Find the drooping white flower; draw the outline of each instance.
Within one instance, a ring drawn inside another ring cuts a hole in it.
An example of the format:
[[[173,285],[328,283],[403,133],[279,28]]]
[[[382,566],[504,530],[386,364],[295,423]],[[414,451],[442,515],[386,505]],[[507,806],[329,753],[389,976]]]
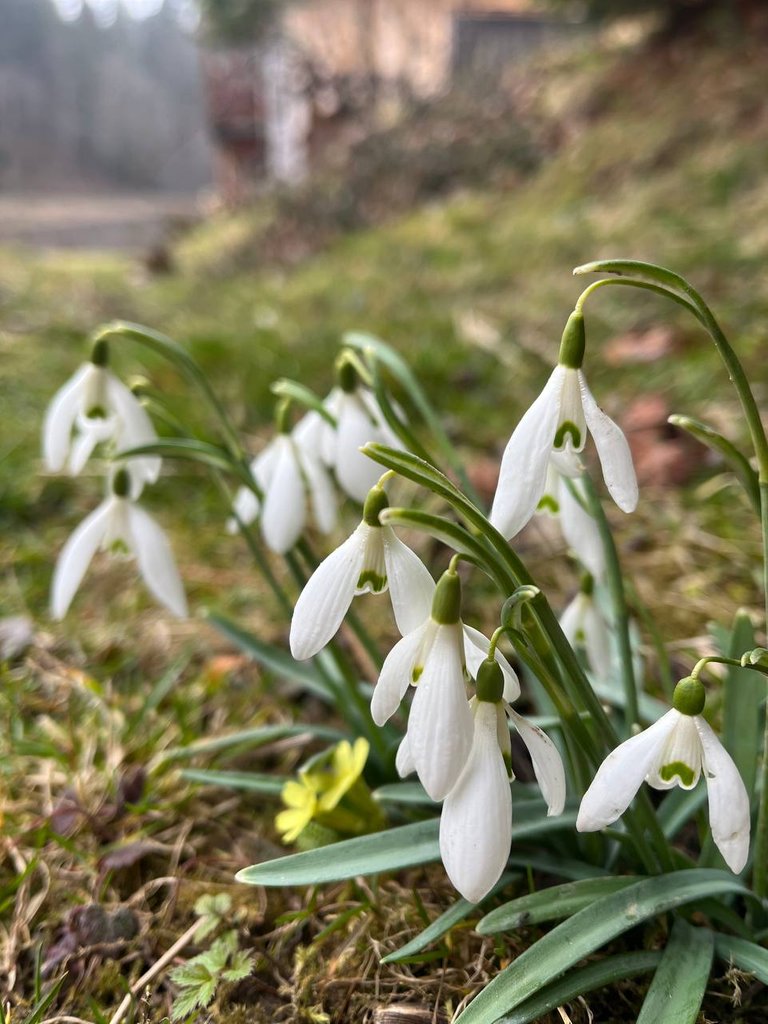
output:
[[[544,492],[535,511],[557,516],[565,539],[572,553],[597,581],[602,580],[605,572],[605,557],[603,545],[597,523],[578,498],[586,499],[582,477],[583,467],[577,456],[571,452],[564,451],[552,454],[548,466]],[[572,493],[571,487],[576,490],[578,497]]]
[[[498,485],[490,517],[492,523],[507,539],[516,535],[531,518],[545,490],[548,465],[553,453],[583,451],[588,430],[594,439],[607,488],[617,505],[625,512],[633,511],[637,504],[638,488],[630,451],[624,433],[597,405],[580,368],[584,350],[583,318],[579,312],[570,317],[563,336],[559,361],[540,395],[528,409],[510,438],[503,456]]]
[[[371,489],[365,502],[363,520],[348,539],[319,565],[305,586],[297,602],[291,623],[290,644],[292,655],[300,661],[318,653],[335,635],[356,594],[389,592],[396,621],[401,633],[407,634],[423,623],[428,613],[434,586],[430,573],[415,553],[397,537],[392,527],[379,524],[379,514],[389,504],[383,488],[376,486]]]
[[[185,595],[167,537],[155,520],[129,496],[130,483],[126,470],[119,470],[115,475],[110,496],[93,512],[84,519],[65,543],[57,561],[52,582],[50,608],[53,619],[63,618],[97,550],[115,550],[133,555],[137,561],[140,574],[153,596],[177,617],[187,617],[187,607]]]
[[[511,717],[531,756],[535,774],[547,803],[549,815],[561,814],[565,800],[565,777],[562,762],[556,747],[545,734],[511,709],[502,698],[503,676],[498,663],[485,660],[480,668],[477,682],[478,696],[470,702],[473,714],[473,738],[470,752],[459,777],[444,801],[441,817],[439,838],[441,857],[452,883],[468,901],[477,902],[485,896],[498,880],[507,862],[511,838],[512,818],[512,801],[508,769],[511,747],[506,715]],[[407,752],[402,758],[398,751],[398,768],[408,768]]]
[[[58,472],[66,466],[72,475],[78,475],[99,443],[111,442],[115,454],[157,441],[157,436],[149,416],[131,391],[117,379],[106,366],[106,344],[102,342],[94,346],[93,361],[84,364],[54,396],[47,409],[43,427],[43,456],[48,470]],[[130,475],[132,496],[137,498],[144,484],[157,481],[162,460],[155,456],[140,456],[125,463]]]
[[[353,499],[362,502],[381,474],[381,468],[359,450],[369,442],[377,442],[400,448],[402,444],[389,427],[373,393],[358,382],[354,369],[348,364],[342,364],[340,375],[341,385],[333,389],[324,404],[336,419],[336,428],[325,422],[322,429],[322,456],[326,464],[333,470],[340,487]]]
[[[587,577],[589,581],[586,588],[581,590],[566,607],[559,619],[563,632],[573,647],[583,647],[586,655],[587,666],[597,679],[608,680],[612,673],[613,664],[611,630],[592,592],[591,577]]]
[[[282,429],[251,464],[251,472],[262,499],[248,487],[241,487],[234,498],[233,508],[240,521],[249,524],[260,515],[262,535],[265,543],[274,553],[283,554],[292,548],[304,531],[309,504],[318,529],[323,533],[330,533],[336,525],[337,505],[333,484],[327,471],[320,459],[315,441],[322,418],[318,412],[311,411],[299,421],[291,432]],[[231,533],[237,530],[237,520],[233,516],[226,526]]]
[[[699,713],[703,709],[704,695],[700,682],[688,679],[681,681],[675,691],[675,706],[644,731],[622,743],[602,763],[582,801],[577,820],[578,831],[597,831],[616,821],[628,807],[643,781],[658,789],[668,789],[675,786],[690,790],[697,784],[703,771],[707,784],[710,825],[714,842],[731,870],[738,874],[748,859],[750,832],[750,805],[745,786],[733,761],[710,726]]]

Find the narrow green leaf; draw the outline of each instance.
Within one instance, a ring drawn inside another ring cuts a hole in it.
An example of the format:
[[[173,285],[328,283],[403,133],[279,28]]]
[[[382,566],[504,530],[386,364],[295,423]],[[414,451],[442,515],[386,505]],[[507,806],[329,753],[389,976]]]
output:
[[[277,396],[288,398],[306,408],[315,411],[334,428],[336,424],[336,420],[320,398],[306,386],[289,378],[281,378],[274,382],[270,388],[271,392]]]
[[[694,927],[681,918],[676,917],[665,949],[642,1006],[637,1024],[695,1024],[709,977],[714,951],[714,935],[709,929]]]
[[[276,675],[296,683],[326,701],[334,701],[334,696],[320,674],[311,662],[297,662],[285,651],[260,639],[248,631],[243,629],[224,616],[214,613],[209,613],[206,618],[216,629],[257,662]]]
[[[758,475],[744,455],[728,440],[707,424],[687,416],[675,414],[668,417],[669,423],[691,434],[696,440],[723,456],[726,462],[734,472],[742,485],[756,513],[760,515],[760,501]]]
[[[184,779],[203,784],[256,792],[260,794],[279,796],[289,777],[271,774],[195,769],[185,769],[181,774]]]
[[[419,934],[399,949],[382,958],[381,964],[400,962],[420,952],[428,946],[437,941],[455,925],[477,910],[482,904],[520,876],[515,873],[505,873],[482,901],[478,904],[471,903],[460,897],[454,904],[432,922]]]
[[[768,950],[749,941],[735,937],[715,932],[715,951],[719,959],[728,964],[732,964],[741,970],[754,976],[764,984],[768,985]]]
[[[746,888],[732,875],[713,870],[691,869],[646,879],[601,899],[573,915],[531,946],[491,981],[458,1018],[461,1024],[488,1024],[521,1004],[539,989],[612,939],[651,917],[696,900],[724,893],[747,893]]]
[[[645,723],[653,723],[669,710],[669,705],[645,693],[638,693],[638,709],[641,720]],[[616,707],[625,708],[625,695],[619,688],[593,680],[593,689],[601,700]]]
[[[659,822],[665,835],[668,839],[674,838],[686,822],[690,820],[703,806],[707,798],[706,786],[701,785],[691,790],[684,790],[678,786],[671,790],[663,799],[658,811]]]
[[[521,853],[513,850],[508,860],[508,865],[527,869],[531,869],[557,877],[572,880],[586,879],[606,876],[610,873],[606,868],[571,858],[564,857],[560,854],[555,854],[537,850],[533,855],[529,852]]]
[[[746,668],[728,666],[722,686],[723,720],[723,744],[731,755],[750,795],[754,792],[758,761],[761,749],[766,682],[758,673]],[[722,651],[725,656],[736,659],[755,646],[755,631],[747,611],[740,610],[736,613],[726,649]]]
[[[385,804],[391,803],[409,805],[435,807],[435,802],[426,792],[419,781],[408,781],[382,785],[372,792],[373,797],[378,801]]]
[[[568,917],[599,899],[614,892],[618,892],[640,880],[635,876],[602,876],[558,885],[519,897],[493,910],[479,921],[476,931],[483,935],[494,934],[552,920]]]
[[[305,885],[340,880],[432,862],[439,860],[438,832],[440,820],[433,818],[386,831],[344,841],[325,847],[282,857],[243,869],[236,876],[238,881],[266,886]],[[576,813],[566,813],[558,817],[543,817],[543,808],[521,806],[513,827],[512,842],[520,842],[552,831],[574,828]]]
[[[182,759],[200,755],[214,753],[237,746],[244,745],[251,749],[289,737],[304,736],[337,742],[345,737],[344,733],[329,727],[310,724],[300,725],[271,725],[256,727],[196,741],[185,746],[170,749],[162,753],[162,761]]]
[[[498,1018],[497,1024],[531,1024],[542,1019],[549,1012],[590,991],[654,970],[662,958],[660,953],[643,951],[608,957],[572,972],[543,988],[510,1013]]]
[[[124,460],[141,456],[154,455],[170,459],[181,459],[197,463],[235,474],[245,486],[252,487],[253,482],[245,466],[229,454],[226,449],[210,443],[190,438],[164,438],[155,442],[138,446],[121,451],[113,457],[117,460]]]

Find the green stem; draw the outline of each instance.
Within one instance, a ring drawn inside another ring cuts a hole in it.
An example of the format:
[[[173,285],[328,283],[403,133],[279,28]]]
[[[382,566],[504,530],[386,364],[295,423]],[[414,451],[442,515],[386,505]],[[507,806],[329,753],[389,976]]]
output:
[[[637,686],[634,671],[630,632],[630,621],[624,588],[622,571],[615,542],[604,508],[591,479],[585,472],[581,477],[585,489],[590,513],[596,522],[600,535],[605,558],[606,572],[606,583],[611,601],[620,657],[622,682],[625,701],[625,735],[630,736],[633,727],[639,720]]]

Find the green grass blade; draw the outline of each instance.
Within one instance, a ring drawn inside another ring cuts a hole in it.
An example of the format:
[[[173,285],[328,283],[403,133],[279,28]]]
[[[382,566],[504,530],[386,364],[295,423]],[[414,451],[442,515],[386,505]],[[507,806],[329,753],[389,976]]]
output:
[[[378,801],[384,804],[398,804],[416,806],[425,806],[434,807],[435,803],[417,780],[383,785],[374,790],[372,796]]]
[[[572,972],[545,987],[514,1010],[498,1019],[498,1024],[531,1024],[540,1020],[549,1012],[587,992],[654,970],[661,960],[661,953],[644,951],[617,955],[609,957]]]
[[[732,875],[713,870],[695,869],[676,872],[643,880],[619,892],[605,897],[573,915],[529,948],[493,979],[458,1018],[461,1024],[489,1024],[521,1004],[545,985],[614,938],[651,917],[699,899],[725,893],[747,893],[746,888]]]
[[[726,963],[754,976],[764,984],[768,984],[768,950],[749,941],[720,933],[715,933],[715,950],[717,957]]]
[[[243,629],[224,616],[211,612],[207,617],[208,621],[221,633],[229,639],[239,648],[264,667],[276,675],[299,685],[327,702],[335,700],[334,695],[316,669],[311,663],[295,661],[286,651],[263,641],[248,631]]]
[[[382,958],[381,964],[399,962],[418,953],[439,939],[454,926],[477,910],[481,904],[475,904],[461,898],[432,922],[419,934],[399,949]],[[493,896],[511,882],[520,876],[514,873],[505,873],[487,895],[481,903]]]
[[[270,774],[196,769],[187,769],[181,772],[183,778],[189,781],[228,788],[256,792],[260,794],[279,796],[285,783],[289,781],[288,777]]]
[[[329,727],[311,724],[291,725],[270,725],[251,728],[195,741],[185,746],[172,748],[162,753],[159,761],[177,760],[205,754],[215,753],[238,746],[246,746],[251,749],[289,737],[304,736],[337,742],[345,737],[344,733]]]
[[[383,832],[343,841],[330,846],[286,856],[245,868],[236,875],[238,881],[269,886],[318,884],[323,882],[340,880],[427,863],[439,860],[439,819],[410,824]],[[523,806],[518,809],[512,837],[513,843],[537,837],[552,831],[574,828],[576,812],[545,818],[543,808]]]
[[[709,929],[695,927],[678,917],[674,922],[670,936],[642,1006],[637,1024],[695,1024],[709,977],[714,951],[714,935]]]
[[[519,897],[495,909],[480,920],[476,929],[480,934],[489,935],[530,925],[568,917],[606,895],[617,892],[640,880],[635,876],[602,876],[594,878],[565,883]]]

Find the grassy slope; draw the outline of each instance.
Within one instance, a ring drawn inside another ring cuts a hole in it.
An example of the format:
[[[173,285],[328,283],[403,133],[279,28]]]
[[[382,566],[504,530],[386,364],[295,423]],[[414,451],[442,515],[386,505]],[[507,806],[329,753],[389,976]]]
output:
[[[593,52],[552,60],[532,101],[537,109],[561,121],[565,144],[538,174],[513,190],[465,193],[380,228],[343,238],[323,253],[290,270],[221,269],[222,247],[249,226],[229,220],[207,226],[180,249],[180,274],[152,280],[123,258],[100,254],[41,256],[16,251],[0,254],[2,455],[2,612],[28,611],[42,623],[51,553],[96,499],[99,487],[35,477],[38,426],[47,398],[83,357],[83,336],[99,321],[116,316],[144,321],[189,343],[228,398],[245,430],[256,433],[270,417],[269,382],[278,375],[298,376],[322,390],[331,384],[331,361],[340,333],[353,326],[378,332],[405,351],[462,444],[482,453],[497,450],[544,376],[579,286],[570,277],[571,266],[600,256],[629,255],[666,264],[691,277],[710,300],[753,370],[763,405],[768,398],[760,343],[768,310],[768,280],[764,273],[768,244],[768,137],[762,52],[719,50],[705,47],[640,59]],[[726,492],[708,516],[721,540],[707,539],[669,496],[648,494],[643,513],[626,529],[636,551],[628,555],[637,574],[649,572],[652,591],[670,588],[661,603],[666,630],[703,630],[703,619],[756,600],[749,578],[752,547],[737,544],[748,520],[742,502]],[[156,678],[168,641],[167,628],[123,577],[100,572],[78,601],[77,634],[99,679],[118,667],[116,689],[95,694],[116,715],[125,699],[140,709],[135,688],[145,674]],[[617,371],[602,366],[594,346],[587,357],[590,381],[608,411],[618,411],[638,389],[666,390],[679,410],[704,416],[711,407],[739,433],[724,375],[699,334],[688,325],[687,356]],[[183,521],[175,527],[193,600],[203,601],[224,583],[230,608],[254,612],[252,574],[234,564],[233,549],[217,528],[215,497],[187,472]],[[197,672],[193,701],[161,704],[175,722],[165,744],[240,723],[251,714],[244,691]],[[593,346],[617,331],[661,319],[684,323],[676,310],[646,296],[617,290],[599,295],[588,318]],[[72,749],[58,754],[58,787],[73,773],[103,770],[109,758],[74,741]],[[472,311],[491,323],[505,369],[461,328]],[[58,716],[65,696],[45,691],[42,700],[27,682],[17,692],[21,710]],[[144,731],[123,735],[131,758],[141,761],[150,755]],[[30,756],[53,757],[57,744],[34,733]],[[93,707],[82,682],[68,680],[74,707]],[[168,369],[152,364],[153,381],[170,390],[177,384]],[[165,504],[173,486],[166,483],[154,505],[167,523],[174,517]],[[194,627],[172,627],[172,637],[199,646]],[[57,628],[53,641],[71,657],[72,639]],[[672,556],[659,545],[683,539],[689,547]],[[9,786],[17,798],[24,779],[9,768]],[[118,362],[128,373],[141,367],[131,352]],[[686,596],[697,617],[675,611]],[[118,602],[111,620],[101,609],[101,601]],[[45,927],[50,935],[57,912],[55,902]],[[161,804],[171,828],[175,807]],[[10,813],[29,814],[22,799]],[[87,869],[78,891],[90,892]],[[85,843],[86,862],[98,855]],[[152,658],[139,646],[152,641]]]

